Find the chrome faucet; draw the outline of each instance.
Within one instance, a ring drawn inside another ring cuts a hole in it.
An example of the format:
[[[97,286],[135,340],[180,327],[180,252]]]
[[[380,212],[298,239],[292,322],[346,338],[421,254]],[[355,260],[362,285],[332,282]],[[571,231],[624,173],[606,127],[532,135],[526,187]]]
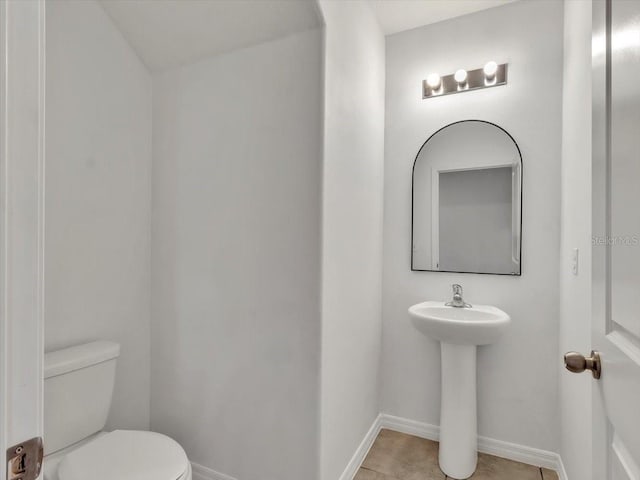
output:
[[[453,292],[453,296],[452,301],[445,304],[445,306],[449,306],[457,308],[471,308],[472,305],[465,303],[462,296],[463,291],[461,285],[457,284],[452,284]]]

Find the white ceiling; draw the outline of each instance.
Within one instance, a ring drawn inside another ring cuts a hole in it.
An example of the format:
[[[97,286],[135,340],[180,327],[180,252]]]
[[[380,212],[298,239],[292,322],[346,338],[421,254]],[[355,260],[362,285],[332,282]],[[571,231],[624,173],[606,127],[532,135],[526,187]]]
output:
[[[142,0],[100,0],[103,7],[148,68],[154,72],[197,61],[209,56],[215,55],[271,40],[321,25],[321,21],[315,2],[303,0]]]
[[[385,35],[392,34],[455,17],[506,4],[517,0],[370,0],[371,5],[377,17],[379,23]]]
[[[321,25],[322,21],[315,0],[100,0],[102,6],[146,65],[152,71],[158,71],[197,61],[207,57],[228,52],[274,39]],[[369,0],[385,35],[391,34],[474,12],[506,4],[517,0]]]

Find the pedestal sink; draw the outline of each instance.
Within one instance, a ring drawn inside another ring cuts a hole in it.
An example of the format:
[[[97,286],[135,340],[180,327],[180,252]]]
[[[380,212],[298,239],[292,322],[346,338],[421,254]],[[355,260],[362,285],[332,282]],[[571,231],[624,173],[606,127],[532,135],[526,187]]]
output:
[[[449,477],[456,479],[467,479],[474,473],[477,463],[477,415],[476,392],[476,354],[477,346],[495,343],[508,327],[511,321],[509,315],[495,307],[483,305],[468,306],[463,308],[448,306],[443,302],[429,301],[411,306],[408,311],[413,324],[421,333],[441,342],[441,363],[442,373],[439,464],[442,471]]]

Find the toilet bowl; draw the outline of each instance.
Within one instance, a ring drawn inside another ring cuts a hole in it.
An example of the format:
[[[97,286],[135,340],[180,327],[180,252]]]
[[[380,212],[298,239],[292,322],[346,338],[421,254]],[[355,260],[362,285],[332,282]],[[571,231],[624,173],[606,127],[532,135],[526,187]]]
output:
[[[191,465],[184,450],[176,441],[162,434],[148,431],[124,430],[104,431],[113,391],[116,361],[119,355],[119,345],[112,342],[98,341],[45,354],[44,410],[45,430],[45,455],[43,463],[43,480],[192,480]]]
[[[191,466],[184,451],[180,445],[169,437],[157,433],[142,431],[117,430],[109,433],[102,432],[72,446],[55,453],[45,456],[43,463],[43,480],[115,480],[192,480]]]

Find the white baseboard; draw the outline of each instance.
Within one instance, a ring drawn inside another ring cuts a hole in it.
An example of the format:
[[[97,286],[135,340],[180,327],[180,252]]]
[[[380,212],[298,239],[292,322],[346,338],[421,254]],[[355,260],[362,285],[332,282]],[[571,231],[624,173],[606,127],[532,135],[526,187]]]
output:
[[[214,470],[192,462],[192,474],[193,480],[236,480],[236,479],[228,475],[218,472]]]
[[[555,470],[558,474],[559,478],[559,480],[568,480],[568,477],[561,457],[559,455],[558,460],[559,464],[557,469]]]
[[[386,414],[380,414],[376,419],[353,456],[347,467],[341,476],[339,480],[352,480],[366,456],[379,432],[383,428],[400,432],[435,441],[439,441],[439,426],[429,424]],[[560,480],[568,480],[560,456],[556,453],[493,439],[486,437],[478,436],[478,451],[511,460],[554,470],[558,473]]]
[[[383,415],[378,415],[369,430],[366,434],[341,476],[339,480],[353,480],[353,478],[359,469],[374,442],[382,427],[381,424],[381,419]]]
[[[383,428],[435,441],[439,441],[439,426],[437,426],[421,422],[400,417],[385,414],[381,414],[381,424]]]

